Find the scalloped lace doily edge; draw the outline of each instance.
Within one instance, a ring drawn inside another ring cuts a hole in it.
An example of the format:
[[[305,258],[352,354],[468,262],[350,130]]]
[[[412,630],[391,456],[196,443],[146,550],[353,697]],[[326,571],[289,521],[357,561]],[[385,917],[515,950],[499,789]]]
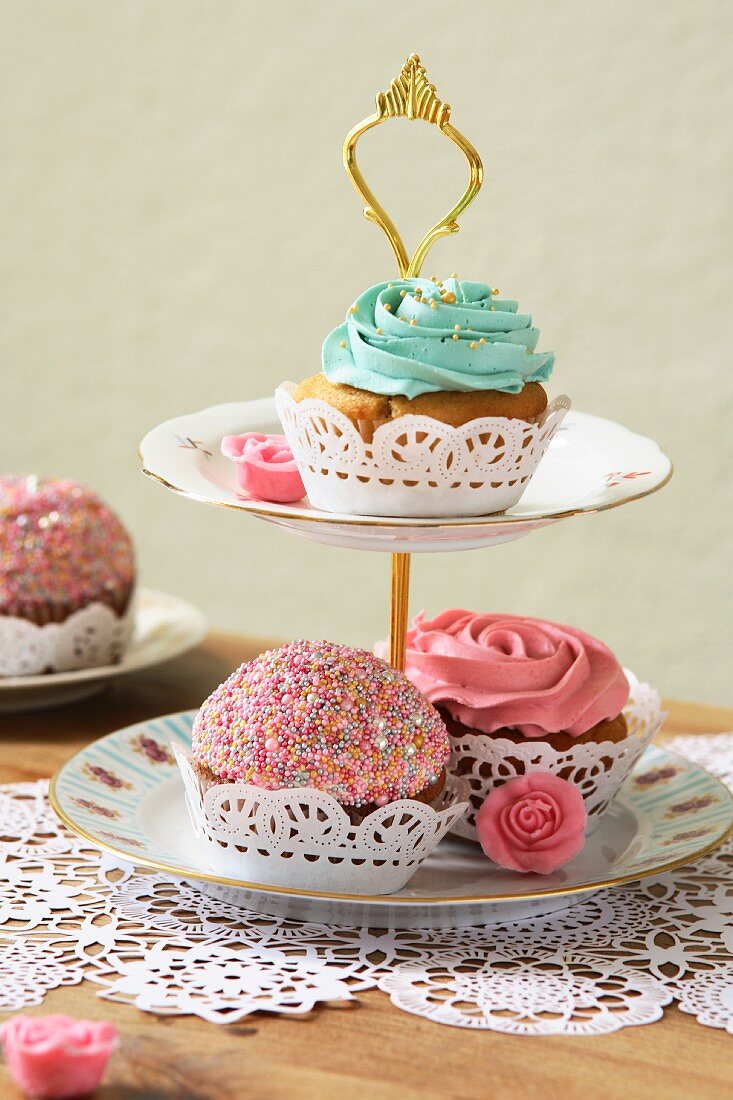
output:
[[[141,871],[96,852],[62,826],[48,806],[45,782],[8,785],[0,790],[0,812],[3,888],[0,904],[0,1007],[11,1012],[42,1003],[47,990],[90,981],[101,997],[166,1015],[195,1015],[215,1023],[233,1022],[259,1010],[284,1013],[309,1011],[315,1004],[349,1000],[376,983],[397,1008],[446,1025],[517,1034],[601,1034],[658,1020],[671,999],[705,1026],[733,1031],[733,944],[730,939],[733,885],[733,842],[728,842],[691,865],[648,880],[599,893],[552,916],[524,924],[437,931],[413,930],[387,931],[308,924],[251,913],[206,897],[192,884]],[[733,735],[670,738],[665,745],[688,755],[733,785]]]

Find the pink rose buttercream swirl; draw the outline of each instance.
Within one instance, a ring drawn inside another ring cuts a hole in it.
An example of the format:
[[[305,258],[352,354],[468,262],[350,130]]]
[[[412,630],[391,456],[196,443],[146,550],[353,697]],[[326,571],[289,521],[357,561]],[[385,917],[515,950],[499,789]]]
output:
[[[476,614],[463,610],[446,610],[431,620],[418,615],[407,635],[406,674],[432,703],[442,704],[455,720],[468,727],[490,734],[504,728],[513,728],[529,739],[560,731],[578,737],[601,721],[617,717],[628,700],[629,686],[623,670],[607,646],[577,629],[533,618],[496,614]]]

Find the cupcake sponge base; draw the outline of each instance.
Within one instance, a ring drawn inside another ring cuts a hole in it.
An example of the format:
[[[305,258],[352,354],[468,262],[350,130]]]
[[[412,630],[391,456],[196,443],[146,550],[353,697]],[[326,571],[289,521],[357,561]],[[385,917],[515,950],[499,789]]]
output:
[[[323,400],[340,411],[355,424],[365,421],[383,422],[407,415],[428,416],[455,427],[483,417],[505,417],[511,419],[535,420],[547,407],[547,394],[539,382],[528,382],[518,394],[489,390],[470,392],[444,391],[429,393],[410,399],[403,395],[389,396],[377,394],[347,385],[331,382],[321,373],[307,378],[296,387],[293,396],[296,402],[308,399]]]

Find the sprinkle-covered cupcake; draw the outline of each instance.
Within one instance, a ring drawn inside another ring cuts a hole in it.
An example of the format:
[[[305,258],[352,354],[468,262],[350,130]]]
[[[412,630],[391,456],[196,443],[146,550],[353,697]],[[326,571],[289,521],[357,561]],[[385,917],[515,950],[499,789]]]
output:
[[[552,371],[555,355],[535,351],[539,335],[529,314],[518,313],[518,302],[496,296],[500,293],[486,285],[452,277],[448,280],[406,279],[369,287],[349,309],[345,322],[330,333],[322,348],[322,373],[306,379],[294,391],[295,400],[320,398],[344,413],[369,438],[380,423],[406,415],[426,415],[456,427],[481,417],[516,418],[533,422],[548,406],[544,386]]]
[[[265,653],[236,670],[204,703],[194,721],[190,750],[172,742],[184,785],[188,815],[212,870],[232,881],[316,892],[379,896],[400,890],[469,808],[462,791],[444,791],[449,750],[448,733],[439,715],[407,678],[368,652],[329,642],[297,641]]]
[[[448,734],[439,715],[407,678],[368,652],[328,642],[297,641],[265,653],[236,670],[204,703],[195,720],[192,737],[192,761],[204,785],[240,781],[269,790],[309,787],[331,794],[345,808],[363,814],[398,799],[433,800],[442,789],[449,752]]]
[[[116,514],[90,490],[73,481],[12,475],[0,478],[0,675],[24,675],[108,664],[118,660],[129,634],[131,601],[135,580],[135,564],[132,540]]]

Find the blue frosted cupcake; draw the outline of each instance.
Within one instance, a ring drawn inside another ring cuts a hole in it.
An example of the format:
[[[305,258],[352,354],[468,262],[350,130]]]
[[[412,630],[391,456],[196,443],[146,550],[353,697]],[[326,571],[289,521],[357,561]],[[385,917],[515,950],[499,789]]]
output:
[[[568,398],[558,398],[549,406],[544,386],[553,369],[554,354],[535,351],[539,336],[529,314],[518,312],[518,302],[503,298],[485,284],[453,278],[447,280],[403,279],[370,287],[349,308],[345,322],[328,335],[322,349],[322,372],[297,384],[283,383],[276,395],[278,413],[312,505],[330,512],[403,517],[476,516],[504,511],[519,500],[569,406]]]
[[[328,335],[322,349],[322,373],[306,378],[293,392],[296,401],[312,398],[323,400],[343,413],[369,437],[377,425],[408,414],[428,416],[456,427],[478,418],[494,416],[534,421],[544,412],[548,399],[542,384],[550,377],[555,355],[536,351],[539,334],[529,314],[518,312],[518,301],[503,299],[486,284],[451,278],[447,280],[408,279],[375,285],[363,293],[349,309],[345,321]]]

